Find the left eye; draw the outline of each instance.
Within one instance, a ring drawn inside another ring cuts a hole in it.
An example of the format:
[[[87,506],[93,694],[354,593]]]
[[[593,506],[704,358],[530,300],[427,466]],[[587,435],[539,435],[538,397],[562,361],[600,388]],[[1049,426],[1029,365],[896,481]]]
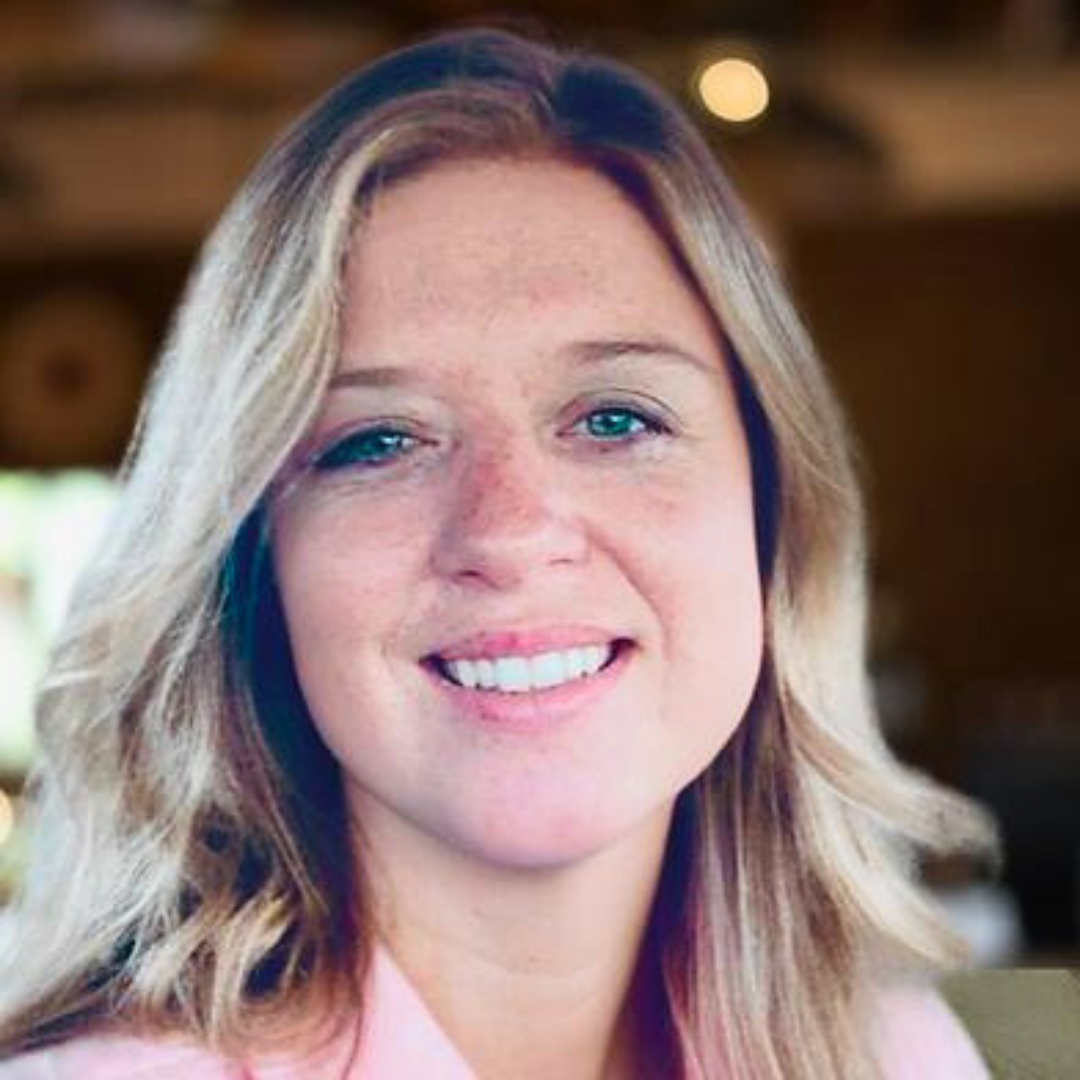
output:
[[[418,440],[404,432],[391,428],[374,428],[369,430],[357,432],[342,439],[316,458],[314,465],[317,470],[329,471],[346,467],[375,468],[388,463],[407,454]]]
[[[665,424],[658,419],[636,409],[622,406],[609,406],[590,411],[581,422],[586,425],[588,433],[600,441],[608,442],[631,441],[648,434],[658,434],[665,433],[669,430]]]

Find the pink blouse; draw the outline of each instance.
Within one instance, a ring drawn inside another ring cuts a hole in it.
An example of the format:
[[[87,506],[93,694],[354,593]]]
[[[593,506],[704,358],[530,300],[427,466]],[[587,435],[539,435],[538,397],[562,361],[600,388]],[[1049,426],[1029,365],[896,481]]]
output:
[[[88,1036],[0,1063],[0,1080],[415,1080],[476,1080],[467,1063],[434,1018],[414,988],[384,949],[377,949],[373,962],[364,1041],[354,1056],[354,1033],[347,1032],[315,1054],[264,1056],[238,1063],[226,1061],[183,1039],[149,1039],[121,1036]],[[879,1034],[880,1057],[888,1080],[989,1080],[989,1075],[966,1031],[934,990],[911,987],[889,991],[884,997]]]

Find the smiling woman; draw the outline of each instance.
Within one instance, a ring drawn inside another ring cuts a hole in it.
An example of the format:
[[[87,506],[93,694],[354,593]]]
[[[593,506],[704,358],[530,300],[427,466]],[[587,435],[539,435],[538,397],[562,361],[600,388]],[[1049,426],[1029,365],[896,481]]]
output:
[[[288,482],[272,513],[274,560],[296,668],[311,718],[344,770],[350,804],[384,865],[419,871],[418,841],[434,837],[455,863],[431,868],[432,880],[446,882],[462,853],[488,864],[555,869],[624,843],[623,857],[658,867],[660,851],[630,851],[662,842],[674,799],[716,757],[745,711],[761,666],[762,622],[749,461],[736,400],[715,324],[636,205],[599,172],[550,158],[523,157],[442,164],[383,193],[353,242],[345,269],[339,381],[311,429],[314,471]],[[390,384],[361,386],[370,364],[387,357],[407,357]],[[614,866],[587,887],[614,890],[625,871]],[[570,679],[564,665],[599,669]],[[581,940],[602,945],[595,926]]]
[[[444,35],[391,55],[338,86],[273,147],[210,237],[182,303],[131,452],[120,515],[84,581],[41,698],[34,863],[5,931],[0,1005],[0,1076],[351,1077],[769,1080],[986,1076],[963,1030],[927,984],[962,953],[916,879],[920,851],[994,850],[994,828],[977,807],[897,763],[880,737],[866,687],[861,506],[839,411],[774,271],[707,147],[665,95],[618,64],[491,30]]]

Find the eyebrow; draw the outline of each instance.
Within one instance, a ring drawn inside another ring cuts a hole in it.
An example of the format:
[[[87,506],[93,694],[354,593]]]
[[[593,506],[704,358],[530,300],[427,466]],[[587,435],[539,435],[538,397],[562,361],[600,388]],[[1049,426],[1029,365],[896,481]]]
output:
[[[584,340],[571,343],[560,350],[576,363],[587,366],[629,358],[654,359],[694,368],[711,378],[715,373],[715,366],[699,356],[661,337],[631,338]],[[399,387],[415,385],[425,381],[422,368],[388,365],[375,365],[341,371],[332,376],[328,390],[356,387]]]

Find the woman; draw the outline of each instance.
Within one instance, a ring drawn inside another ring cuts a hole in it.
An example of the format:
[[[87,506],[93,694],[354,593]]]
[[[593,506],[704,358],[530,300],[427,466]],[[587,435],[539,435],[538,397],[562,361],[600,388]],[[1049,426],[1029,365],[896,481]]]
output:
[[[182,302],[137,432],[118,521],[82,588],[42,697],[34,862],[9,926],[0,1003],[0,1076],[625,1077],[768,1078],[985,1076],[975,1051],[928,981],[961,954],[913,875],[919,850],[993,850],[993,828],[977,808],[896,763],[880,738],[865,682],[862,512],[840,417],[811,348],[740,206],[701,139],[664,95],[619,65],[491,30],[448,34],[389,56],[336,87],[267,154],[211,236]]]

